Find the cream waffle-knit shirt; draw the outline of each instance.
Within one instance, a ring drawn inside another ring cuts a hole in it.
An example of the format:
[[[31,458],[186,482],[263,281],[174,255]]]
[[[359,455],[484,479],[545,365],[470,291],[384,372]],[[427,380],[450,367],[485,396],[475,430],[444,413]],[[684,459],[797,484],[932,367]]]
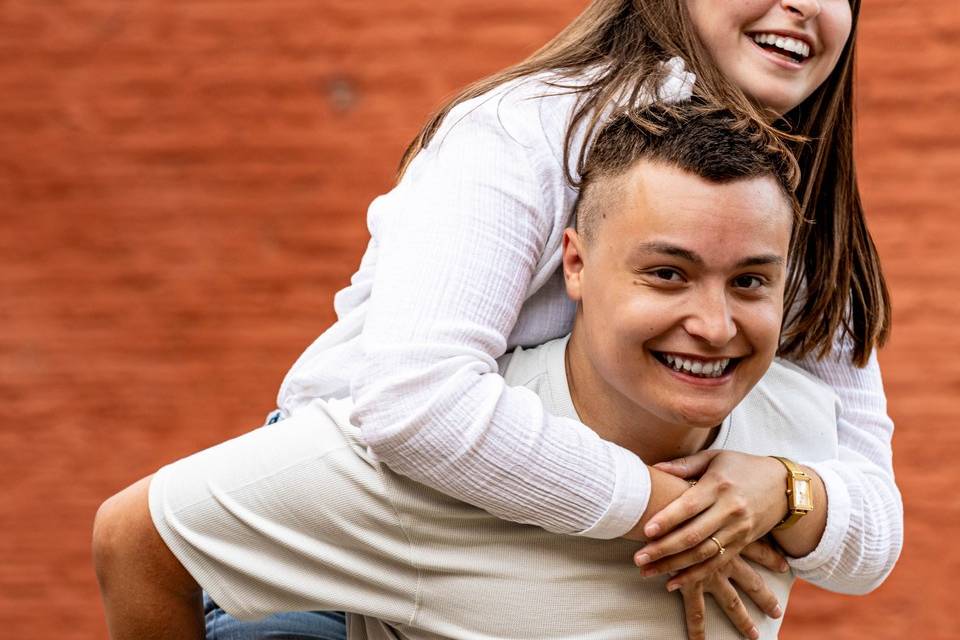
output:
[[[686,639],[681,597],[665,590],[666,577],[643,579],[631,560],[638,543],[552,534],[540,528],[508,522],[395,473],[369,455],[358,428],[349,423],[349,401],[316,402],[285,421],[262,428],[162,469],[151,483],[150,502],[155,524],[167,544],[206,591],[228,612],[244,619],[287,610],[346,610],[351,640],[422,639]],[[734,449],[760,455],[777,454],[804,460],[836,459],[836,396],[827,386],[791,364],[778,362],[724,422],[711,448]],[[553,414],[576,420],[564,369],[566,337],[501,359],[501,374],[519,393],[536,395]],[[707,628],[710,639],[741,638],[722,612],[708,597]],[[793,574],[776,574],[757,568],[785,607]],[[775,638],[781,621],[768,618],[747,602],[763,638]]]

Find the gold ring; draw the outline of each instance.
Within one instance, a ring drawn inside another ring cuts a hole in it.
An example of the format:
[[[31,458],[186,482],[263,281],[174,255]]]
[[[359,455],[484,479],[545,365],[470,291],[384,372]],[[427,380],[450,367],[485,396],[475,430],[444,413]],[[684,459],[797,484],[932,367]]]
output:
[[[718,555],[722,555],[721,556],[725,553],[725,549],[718,539],[714,536],[710,536],[710,540],[711,540],[717,545],[718,549]]]

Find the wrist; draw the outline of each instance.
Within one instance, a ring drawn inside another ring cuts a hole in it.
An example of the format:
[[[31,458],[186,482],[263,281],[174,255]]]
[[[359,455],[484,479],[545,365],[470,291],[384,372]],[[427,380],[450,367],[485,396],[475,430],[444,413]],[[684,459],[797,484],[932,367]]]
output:
[[[784,494],[787,504],[786,514],[774,527],[774,531],[780,531],[788,529],[798,523],[801,519],[814,510],[815,506],[814,499],[813,479],[800,465],[787,458],[776,456],[769,456],[782,465],[786,472]]]
[[[785,554],[793,558],[803,558],[814,552],[820,543],[826,529],[828,505],[828,499],[824,482],[816,471],[804,466],[800,468],[812,479],[815,509],[800,519],[796,526],[786,529],[772,530],[771,535]]]
[[[788,472],[782,463],[770,456],[757,456],[755,460],[756,464],[762,466],[758,470],[766,482],[762,489],[766,494],[768,501],[764,510],[759,514],[762,519],[761,527],[764,534],[769,533],[789,514],[789,503],[786,491]]]
[[[632,529],[622,536],[627,539],[646,542],[648,537],[644,534],[644,528],[651,520],[674,500],[680,497],[690,486],[686,480],[672,475],[653,467],[649,467],[650,478],[651,482],[650,494],[646,509]]]

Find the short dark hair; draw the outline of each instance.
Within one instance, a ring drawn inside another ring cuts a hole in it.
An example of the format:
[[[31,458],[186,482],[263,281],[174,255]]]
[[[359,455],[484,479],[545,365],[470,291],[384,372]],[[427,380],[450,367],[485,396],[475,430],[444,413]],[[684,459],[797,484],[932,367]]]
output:
[[[591,148],[581,175],[581,191],[575,210],[575,223],[580,234],[589,240],[595,230],[599,210],[605,209],[597,199],[605,179],[622,176],[640,160],[659,162],[677,167],[711,182],[720,183],[769,175],[776,179],[795,214],[799,210],[794,193],[799,175],[795,158],[778,139],[767,134],[765,128],[747,116],[738,115],[727,109],[706,106],[700,103],[688,102],[674,105],[656,105],[616,113],[599,133]]]

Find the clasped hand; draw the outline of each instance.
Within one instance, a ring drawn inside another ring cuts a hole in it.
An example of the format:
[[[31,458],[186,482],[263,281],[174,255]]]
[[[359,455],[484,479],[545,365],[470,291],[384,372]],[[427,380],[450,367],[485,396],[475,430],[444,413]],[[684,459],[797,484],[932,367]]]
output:
[[[785,468],[775,459],[730,451],[704,451],[689,457],[655,465],[658,469],[685,479],[697,478],[693,486],[651,518],[643,529],[649,543],[636,552],[634,559],[645,577],[671,573],[667,586],[669,591],[680,590],[685,606],[689,640],[704,638],[704,593],[710,593],[734,625],[748,637],[757,638],[757,631],[741,598],[734,585],[738,586],[761,610],[771,617],[780,617],[781,611],[776,598],[759,575],[744,559],[751,560],[772,571],[785,572],[789,568],[783,556],[762,539],[785,515],[787,507],[785,492]]]

